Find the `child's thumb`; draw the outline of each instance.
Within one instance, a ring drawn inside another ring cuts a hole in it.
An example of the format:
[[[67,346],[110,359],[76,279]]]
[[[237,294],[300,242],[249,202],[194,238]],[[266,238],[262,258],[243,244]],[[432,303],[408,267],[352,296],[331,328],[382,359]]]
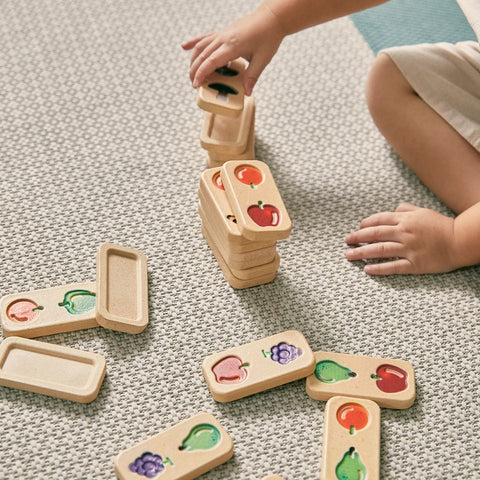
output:
[[[267,62],[265,62],[254,57],[250,62],[248,67],[245,71],[244,78],[244,82],[245,94],[249,96],[252,92],[255,85],[258,79],[265,67]]]

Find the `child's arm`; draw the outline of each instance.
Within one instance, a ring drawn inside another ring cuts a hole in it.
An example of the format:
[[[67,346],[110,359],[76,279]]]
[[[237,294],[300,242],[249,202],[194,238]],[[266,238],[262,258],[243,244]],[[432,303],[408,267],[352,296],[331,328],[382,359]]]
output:
[[[402,204],[395,211],[376,214],[363,220],[360,225],[360,229],[347,235],[346,240],[347,244],[366,244],[346,251],[346,257],[350,260],[379,259],[394,259],[379,263],[366,264],[364,272],[375,275],[436,273],[447,272],[461,267],[480,264],[480,203],[477,203],[454,219],[440,214],[430,209],[420,208],[410,204]]]
[[[192,83],[195,88],[201,85],[207,76],[216,69],[241,56],[250,62],[245,74],[245,91],[249,96],[257,80],[276,52],[284,37],[306,28],[386,2],[388,0],[266,0],[254,12],[238,20],[224,29],[194,38],[183,43],[182,47],[186,50],[193,50],[191,59],[190,76]]]

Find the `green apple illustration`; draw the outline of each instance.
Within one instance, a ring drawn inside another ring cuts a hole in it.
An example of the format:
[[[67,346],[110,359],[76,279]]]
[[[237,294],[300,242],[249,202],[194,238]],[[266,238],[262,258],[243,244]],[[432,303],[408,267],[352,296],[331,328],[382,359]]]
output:
[[[93,309],[95,306],[95,293],[85,290],[78,289],[76,290],[72,290],[64,294],[63,302],[57,304],[61,307],[65,307],[67,311],[71,314],[81,314]]]
[[[348,380],[356,376],[357,374],[348,368],[341,365],[334,361],[330,360],[322,360],[316,364],[314,374],[317,379],[322,382],[332,384],[341,381]]]
[[[354,447],[351,447],[344,455],[342,459],[336,467],[336,475],[338,480],[362,480],[366,479],[367,471],[365,466],[362,461],[358,452],[356,452]]]

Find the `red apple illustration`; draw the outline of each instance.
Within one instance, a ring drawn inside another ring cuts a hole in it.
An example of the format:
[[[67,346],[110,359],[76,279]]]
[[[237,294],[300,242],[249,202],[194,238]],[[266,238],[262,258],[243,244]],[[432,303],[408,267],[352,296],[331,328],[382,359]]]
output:
[[[252,205],[248,207],[247,211],[249,215],[256,224],[263,227],[277,226],[280,222],[280,213],[278,209],[274,206],[269,204],[265,205],[260,200],[257,205]]]
[[[240,383],[246,380],[248,373],[246,367],[250,367],[248,363],[244,363],[238,356],[228,356],[217,362],[212,368],[212,370],[218,383],[227,384]]]
[[[213,182],[216,187],[222,189],[220,190],[225,190],[221,177],[219,173],[217,173],[213,178]]]
[[[8,318],[13,321],[25,322],[34,320],[38,315],[39,311],[43,310],[43,306],[39,306],[33,301],[26,299],[20,299],[14,301],[8,305],[6,313]]]
[[[371,378],[376,380],[377,387],[382,391],[388,393],[396,393],[407,389],[408,385],[408,374],[402,369],[396,366],[388,364],[382,364],[377,368],[376,373],[371,375]]]
[[[260,170],[251,166],[246,165],[238,167],[235,171],[235,175],[238,180],[243,183],[249,185],[254,188],[260,184],[263,180],[263,175]]]
[[[336,417],[338,422],[345,428],[348,430],[352,436],[356,431],[363,429],[368,423],[369,417],[367,410],[359,404],[355,403],[346,403],[341,406],[337,411]]]

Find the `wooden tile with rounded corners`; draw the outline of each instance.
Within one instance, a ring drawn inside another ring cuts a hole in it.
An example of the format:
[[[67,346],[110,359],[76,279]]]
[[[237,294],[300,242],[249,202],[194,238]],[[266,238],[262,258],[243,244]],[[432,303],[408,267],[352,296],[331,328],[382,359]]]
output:
[[[220,176],[220,168],[207,169],[201,174],[200,183],[198,194],[201,201],[209,218],[216,226],[222,236],[234,251],[238,253],[276,245],[276,240],[270,240],[252,241],[242,236],[239,229],[231,207],[226,195]]]
[[[7,295],[0,300],[0,318],[3,336],[8,337],[14,335],[29,338],[90,328],[99,326],[96,319],[96,282],[85,282]]]
[[[379,480],[380,470],[380,408],[376,403],[370,400],[344,396],[336,396],[328,400],[325,410],[321,470],[321,480],[352,479],[358,479]]]
[[[225,155],[236,155],[244,153],[247,149],[249,141],[249,137],[254,121],[255,104],[253,96],[251,97],[245,97],[245,103],[242,113],[237,117],[229,117],[222,115],[218,115],[208,112],[206,113],[200,139],[201,147],[212,152]]]
[[[244,152],[237,154],[224,154],[218,153],[214,150],[208,150],[207,161],[207,168],[221,167],[226,161],[233,160],[251,160],[255,159],[255,116],[254,114],[252,121],[248,138],[247,146]]]
[[[415,399],[415,376],[413,366],[407,361],[395,359],[388,359],[320,351],[315,353],[316,366],[315,372],[306,379],[306,390],[309,396],[318,400],[328,400],[331,396],[344,395],[365,398],[375,401],[381,407],[403,409],[410,407]]]
[[[315,367],[314,356],[307,341],[301,332],[294,330],[289,330],[251,343],[242,345],[209,356],[202,362],[202,370],[210,390],[214,399],[220,402],[228,402],[306,377],[312,373]]]
[[[277,475],[269,475],[267,476],[262,478],[262,480],[286,480],[282,477]]]
[[[248,161],[236,160],[227,162],[221,167],[221,177],[225,190],[226,195],[236,219],[241,235],[251,240],[278,240],[287,238],[290,234],[292,225],[288,214],[269,168],[265,163],[257,160]]]
[[[208,413],[200,413],[160,433],[119,453],[114,461],[115,473],[120,480],[137,480],[141,478],[156,478],[160,473],[163,480],[192,480],[212,469],[229,460],[233,454],[233,443],[229,435],[215,417]]]
[[[246,65],[243,59],[239,58],[220,68],[213,72],[198,89],[197,100],[197,105],[204,110],[215,114],[233,117],[238,117],[241,113],[244,107],[244,79],[243,75]]]
[[[97,396],[105,375],[106,365],[105,359],[100,355],[67,347],[25,338],[12,336],[4,340],[0,345],[0,385],[83,403],[92,402]]]
[[[204,227],[206,228],[216,245],[222,256],[234,274],[236,270],[242,270],[249,269],[263,265],[268,265],[272,266],[277,256],[276,244],[274,245],[250,251],[237,253],[231,250],[229,243],[224,241],[219,231],[209,219],[205,213],[201,201],[198,210]],[[269,269],[267,266],[263,269]],[[275,269],[278,269],[278,264]]]
[[[98,250],[96,275],[97,287],[97,321],[103,327],[128,333],[137,334],[143,331],[148,323],[148,284],[147,259],[143,252],[135,249],[109,243],[103,243]]]
[[[265,275],[248,279],[240,279],[234,275],[221,255],[216,245],[210,236],[207,230],[202,226],[202,233],[220,268],[225,278],[230,285],[231,286],[236,289],[244,289],[268,283],[274,280],[276,275],[276,271]]]

